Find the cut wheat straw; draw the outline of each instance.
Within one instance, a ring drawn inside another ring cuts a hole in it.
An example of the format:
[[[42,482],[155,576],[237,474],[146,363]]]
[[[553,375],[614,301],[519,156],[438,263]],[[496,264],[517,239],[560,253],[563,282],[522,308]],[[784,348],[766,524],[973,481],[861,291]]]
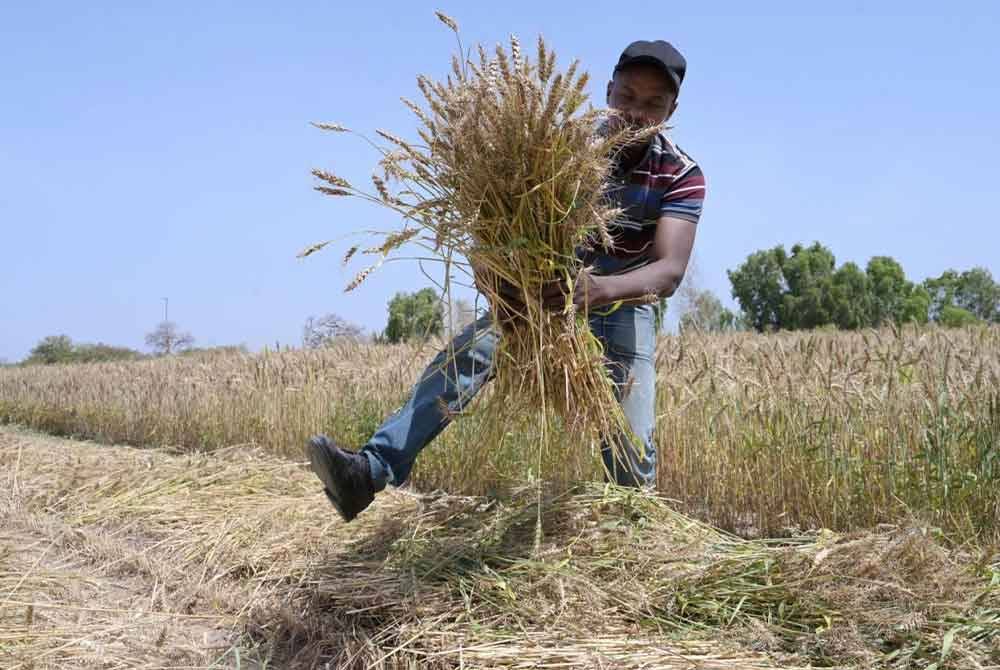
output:
[[[1000,641],[1000,565],[991,554],[946,548],[923,526],[904,526],[847,534],[824,531],[776,541],[742,541],[673,511],[665,499],[611,487],[585,486],[540,500],[522,491],[504,500],[396,491],[379,497],[370,513],[345,526],[316,492],[315,476],[296,464],[246,448],[185,455],[67,441],[0,428],[0,667],[239,667],[330,668],[680,668],[853,667],[961,669],[995,667]],[[536,551],[532,540],[536,505],[544,506],[545,543]]]

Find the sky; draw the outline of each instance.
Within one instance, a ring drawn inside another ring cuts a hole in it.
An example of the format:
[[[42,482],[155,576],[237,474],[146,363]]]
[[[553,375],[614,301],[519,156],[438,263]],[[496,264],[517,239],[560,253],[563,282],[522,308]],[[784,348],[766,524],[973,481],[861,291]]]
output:
[[[692,283],[732,303],[727,273],[756,249],[820,240],[843,262],[891,254],[917,282],[951,268],[987,267],[1000,280],[1000,231],[996,215],[1000,178],[1000,85],[1000,4],[993,2],[626,2],[524,2],[169,2],[5,2],[0,11],[0,359],[19,361],[47,334],[144,349],[144,337],[164,316],[164,297],[169,298],[169,317],[204,346],[244,344],[251,349],[299,344],[306,317],[334,312],[375,332],[385,326],[387,301],[396,293],[430,285],[413,262],[387,264],[351,294],[342,290],[364,262],[342,268],[340,259],[359,229],[392,229],[399,221],[372,205],[313,192],[310,168],[320,167],[365,184],[379,156],[358,136],[322,133],[308,122],[334,121],[371,136],[378,127],[411,137],[416,125],[398,97],[418,98],[415,75],[444,76],[455,48],[454,36],[433,17],[437,8],[458,20],[464,42],[492,45],[513,33],[529,44],[541,33],[566,65],[575,57],[592,76],[591,95],[602,104],[605,83],[622,49],[634,39],[667,39],[685,55],[690,65],[673,121],[673,138],[704,167],[709,190],[696,241]],[[328,238],[336,241],[312,257],[296,259],[298,250]]]

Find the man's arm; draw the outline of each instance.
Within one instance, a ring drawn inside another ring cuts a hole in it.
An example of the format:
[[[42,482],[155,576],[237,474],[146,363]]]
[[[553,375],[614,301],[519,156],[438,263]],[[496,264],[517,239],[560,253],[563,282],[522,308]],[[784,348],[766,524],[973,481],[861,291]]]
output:
[[[690,258],[696,234],[697,224],[688,220],[667,215],[660,218],[657,224],[652,253],[654,260],[650,264],[627,273],[610,276],[580,276],[573,300],[580,306],[587,305],[597,307],[621,301],[625,303],[641,304],[672,295],[682,280]]]

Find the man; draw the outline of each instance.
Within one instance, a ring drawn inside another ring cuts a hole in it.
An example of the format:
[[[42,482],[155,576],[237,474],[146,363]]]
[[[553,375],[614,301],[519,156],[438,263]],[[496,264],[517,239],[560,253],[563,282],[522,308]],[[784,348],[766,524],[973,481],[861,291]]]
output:
[[[655,373],[654,364],[656,307],[649,298],[672,296],[686,271],[705,192],[705,180],[699,167],[662,132],[646,142],[627,148],[618,155],[608,194],[625,212],[611,228],[616,248],[580,252],[586,268],[574,284],[574,303],[589,312],[591,329],[604,346],[607,369],[613,379],[630,428],[643,444],[641,454],[626,438],[618,451],[605,444],[602,453],[609,476],[620,485],[651,488],[655,483]],[[450,421],[440,408],[443,401],[453,413],[461,410],[490,378],[497,337],[489,314],[467,327],[429,364],[405,405],[385,421],[359,452],[344,450],[322,435],[311,438],[308,448],[312,467],[324,484],[324,492],[347,522],[372,503],[375,493],[389,484],[399,486],[407,479],[417,455]],[[607,87],[607,102],[627,122],[638,127],[663,124],[673,115],[687,62],[667,41],[636,41],[624,49]],[[566,299],[557,285],[543,293],[546,305],[560,309]],[[625,454],[624,463],[614,453]]]

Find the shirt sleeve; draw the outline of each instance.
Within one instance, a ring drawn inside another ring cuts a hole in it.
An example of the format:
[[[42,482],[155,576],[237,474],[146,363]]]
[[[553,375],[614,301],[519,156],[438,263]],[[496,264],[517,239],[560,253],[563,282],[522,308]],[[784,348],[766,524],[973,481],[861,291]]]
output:
[[[686,220],[697,224],[701,215],[706,191],[705,178],[700,167],[695,165],[673,183],[663,196],[661,202],[661,215]]]

